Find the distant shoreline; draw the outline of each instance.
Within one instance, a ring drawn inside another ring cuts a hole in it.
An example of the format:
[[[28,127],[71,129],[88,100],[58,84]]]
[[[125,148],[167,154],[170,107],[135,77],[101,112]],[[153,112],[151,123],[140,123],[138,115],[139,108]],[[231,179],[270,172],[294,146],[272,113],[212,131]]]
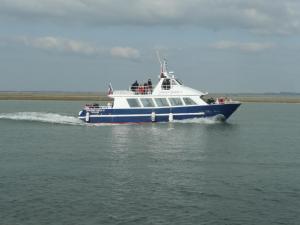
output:
[[[103,93],[91,92],[38,92],[0,92],[0,100],[45,100],[66,101],[107,101],[111,100]]]
[[[0,100],[42,100],[65,101],[110,101],[111,99],[106,96],[104,92],[0,92]],[[300,103],[300,95],[273,94],[211,94],[205,97],[208,98],[212,97],[214,98],[222,96],[230,98],[237,101],[248,103]]]

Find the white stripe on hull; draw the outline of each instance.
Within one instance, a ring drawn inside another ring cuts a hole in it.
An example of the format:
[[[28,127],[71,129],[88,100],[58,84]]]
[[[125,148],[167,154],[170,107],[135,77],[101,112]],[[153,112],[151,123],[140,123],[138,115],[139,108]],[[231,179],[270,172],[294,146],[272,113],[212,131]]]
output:
[[[151,116],[151,114],[120,114],[118,115],[90,115],[90,117],[95,117],[93,118],[100,117],[138,117]],[[178,116],[193,115],[197,116],[198,115],[205,115],[205,113],[204,112],[200,112],[198,113],[173,113],[172,112],[173,116]],[[163,114],[156,114],[156,116],[169,116],[170,113],[165,113]],[[84,116],[83,118],[82,116],[78,118],[83,119],[87,118]]]

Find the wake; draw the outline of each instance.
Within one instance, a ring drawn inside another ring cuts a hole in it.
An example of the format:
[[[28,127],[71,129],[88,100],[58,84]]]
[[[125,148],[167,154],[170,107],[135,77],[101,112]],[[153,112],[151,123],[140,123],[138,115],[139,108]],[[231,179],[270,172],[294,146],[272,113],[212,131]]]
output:
[[[83,125],[84,123],[80,120],[77,118],[73,116],[63,115],[55,113],[39,112],[17,112],[13,113],[1,113],[0,115],[0,119],[12,120],[25,121],[32,121],[57,124],[78,125]]]
[[[26,121],[39,122],[57,124],[76,125],[97,126],[122,125],[120,124],[88,124],[82,121],[74,116],[64,115],[56,113],[38,112],[15,112],[13,113],[0,113],[0,119],[7,120]],[[172,121],[171,123],[182,123],[186,124],[190,123],[195,124],[214,124],[221,123],[221,121],[216,118],[192,118],[194,119],[176,120]],[[161,122],[164,123],[168,123],[170,122]]]
[[[207,118],[196,118],[180,120],[174,120],[173,123],[177,123],[192,124],[219,124],[224,122],[222,121],[218,118],[214,117],[209,117]]]

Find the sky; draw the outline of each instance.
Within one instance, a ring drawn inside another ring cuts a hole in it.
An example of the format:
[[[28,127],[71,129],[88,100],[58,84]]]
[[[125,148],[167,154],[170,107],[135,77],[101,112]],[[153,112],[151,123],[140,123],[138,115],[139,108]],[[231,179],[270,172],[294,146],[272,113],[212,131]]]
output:
[[[126,89],[136,80],[143,82],[151,78],[153,82],[157,81],[160,70],[156,52],[168,60],[168,68],[186,85],[206,92],[233,93],[300,92],[300,0],[148,0],[0,0],[0,91],[105,91],[111,82],[114,89]]]

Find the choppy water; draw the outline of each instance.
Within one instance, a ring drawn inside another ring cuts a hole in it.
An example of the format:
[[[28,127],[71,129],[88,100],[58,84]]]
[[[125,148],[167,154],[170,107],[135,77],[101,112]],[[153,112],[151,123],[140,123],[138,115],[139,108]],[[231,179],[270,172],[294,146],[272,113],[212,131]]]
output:
[[[220,224],[300,224],[300,105],[286,104],[244,104],[227,123],[217,123],[207,120],[194,120],[173,123],[134,125],[88,126],[75,119],[82,102],[29,101],[0,101],[0,224],[6,225],[65,224]]]

